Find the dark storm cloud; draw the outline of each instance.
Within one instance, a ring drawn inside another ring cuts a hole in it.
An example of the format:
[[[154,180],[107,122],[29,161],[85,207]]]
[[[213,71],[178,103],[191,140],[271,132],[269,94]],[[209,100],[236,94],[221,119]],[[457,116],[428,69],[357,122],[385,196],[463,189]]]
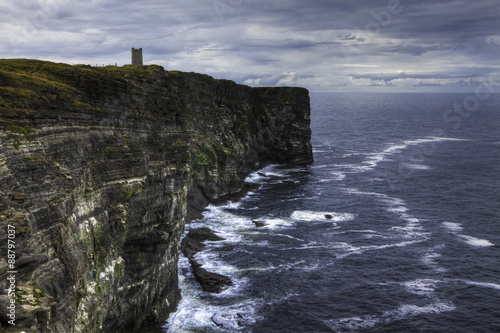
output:
[[[145,63],[156,63],[172,69],[203,72],[216,76],[256,85],[274,85],[295,84],[322,90],[339,87],[360,88],[389,83],[394,87],[448,86],[461,87],[455,82],[484,79],[488,76],[498,77],[500,72],[498,60],[500,52],[500,4],[498,0],[443,0],[439,1],[421,0],[317,0],[313,2],[301,0],[277,0],[273,1],[253,0],[145,0],[141,1],[121,0],[54,0],[24,1],[7,0],[0,3],[3,19],[0,25],[0,57],[17,57],[40,58],[56,61],[94,63],[129,63],[130,47],[143,47]]]

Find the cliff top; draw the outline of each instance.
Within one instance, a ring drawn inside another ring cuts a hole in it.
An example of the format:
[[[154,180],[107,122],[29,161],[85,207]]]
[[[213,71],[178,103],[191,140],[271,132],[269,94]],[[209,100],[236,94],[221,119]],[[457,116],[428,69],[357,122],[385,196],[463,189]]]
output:
[[[254,88],[237,84],[230,80],[215,79],[208,75],[190,72],[168,71],[157,65],[138,66],[126,65],[121,67],[115,66],[93,67],[89,65],[71,65],[47,61],[26,59],[0,59],[0,124],[27,116],[32,117],[42,110],[58,112],[62,110],[79,113],[84,110],[95,113],[109,113],[112,108],[108,102],[114,99],[110,96],[118,96],[120,91],[127,91],[129,95],[129,108],[138,111],[132,116],[155,119],[158,109],[179,109],[185,98],[180,92],[187,86],[191,87],[191,93],[200,97],[221,94],[217,103],[227,103],[231,100],[237,101],[240,97],[232,95],[238,86],[241,90],[252,89],[265,101],[285,105],[294,104],[295,94],[308,95],[307,89],[301,88],[280,87]],[[147,97],[147,105],[138,105],[137,96]],[[161,97],[161,103],[153,96],[160,93],[159,86],[164,86]],[[189,109],[190,105],[184,105],[183,109]]]
[[[48,93],[56,91],[61,92],[68,98],[81,92],[75,85],[75,78],[79,79],[84,77],[88,80],[116,80],[120,81],[130,76],[139,79],[152,76],[154,72],[164,72],[163,67],[155,65],[143,66],[138,66],[126,65],[122,67],[115,66],[93,67],[89,65],[71,65],[40,60],[22,59],[0,59],[0,107],[7,108],[27,108],[31,105],[41,103],[40,99]],[[180,75],[180,72],[174,71],[164,71],[169,75]]]

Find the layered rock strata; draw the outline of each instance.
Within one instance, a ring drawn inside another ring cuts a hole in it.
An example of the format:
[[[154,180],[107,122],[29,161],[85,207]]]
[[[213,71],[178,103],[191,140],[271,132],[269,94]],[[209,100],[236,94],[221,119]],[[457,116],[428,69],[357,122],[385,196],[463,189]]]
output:
[[[0,321],[4,332],[138,332],[162,325],[168,314],[175,309],[180,297],[177,280],[177,264],[186,216],[195,216],[198,211],[221,196],[242,191],[246,174],[272,163],[306,163],[312,161],[309,122],[310,113],[308,91],[301,88],[253,88],[199,74],[167,71],[158,66],[93,67],[75,66],[30,60],[0,60],[0,290],[6,290],[0,297]],[[15,326],[9,325],[6,308],[14,297],[16,306]],[[9,267],[8,239],[15,236],[15,263]],[[9,271],[16,271],[14,296],[9,291]]]

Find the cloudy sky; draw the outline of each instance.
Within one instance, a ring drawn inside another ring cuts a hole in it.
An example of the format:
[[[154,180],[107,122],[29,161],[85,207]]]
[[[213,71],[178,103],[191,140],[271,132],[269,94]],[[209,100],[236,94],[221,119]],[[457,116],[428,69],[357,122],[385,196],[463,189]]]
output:
[[[489,80],[500,82],[500,0],[140,0],[2,0],[0,7],[2,18],[0,25],[0,58],[34,58],[74,64],[129,64],[131,47],[143,47],[145,64],[158,64],[168,69],[199,72],[253,86],[292,85],[303,86],[312,91],[469,91]]]

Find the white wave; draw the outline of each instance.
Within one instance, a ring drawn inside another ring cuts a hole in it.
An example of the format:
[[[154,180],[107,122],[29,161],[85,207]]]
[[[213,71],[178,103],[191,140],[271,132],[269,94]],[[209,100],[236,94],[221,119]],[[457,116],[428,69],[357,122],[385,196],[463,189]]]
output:
[[[227,293],[217,294],[211,296],[225,299],[224,306],[219,306],[200,296],[203,292],[200,286],[194,279],[192,275],[189,262],[183,255],[179,259],[179,286],[182,291],[182,298],[175,313],[170,314],[166,327],[169,333],[180,333],[197,332],[206,328],[213,330],[218,329],[212,318],[217,315],[222,315],[228,319],[226,325],[227,330],[220,329],[219,332],[231,332],[244,330],[244,327],[254,323],[261,318],[256,315],[257,309],[264,304],[263,300],[257,299],[243,299]],[[245,326],[237,326],[232,324],[238,324],[238,321]]]
[[[311,211],[307,211],[295,211],[291,214],[291,218],[294,220],[310,222],[317,221],[321,221],[342,222],[349,221],[354,219],[355,215],[347,213],[323,212]]]
[[[266,178],[265,176],[257,172],[255,172],[246,177],[245,182],[252,183],[261,184]]]
[[[438,142],[441,141],[454,141],[458,142],[463,141],[470,141],[470,139],[453,138],[441,137],[431,137],[433,136],[429,137],[429,138]]]
[[[278,166],[279,165],[270,165],[260,170],[254,172],[249,175],[245,180],[247,182],[260,184],[269,179],[270,174],[271,170],[272,170]]]
[[[336,231],[332,233],[332,235],[355,234],[362,234],[362,237],[368,239],[376,238],[387,239],[392,239],[395,237],[390,235],[385,235],[373,230],[347,230],[345,231]]]
[[[494,289],[499,290],[500,290],[500,284],[492,283],[479,282],[468,280],[458,280],[465,283],[469,285],[477,286]]]
[[[412,140],[407,140],[402,143],[396,143],[391,145],[382,151],[369,154],[366,160],[362,162],[362,167],[358,170],[364,171],[371,170],[377,166],[381,162],[389,160],[390,156],[401,153],[404,150],[411,146],[437,142],[454,141],[467,141],[469,140],[452,138],[434,137],[430,136],[425,138]],[[407,167],[424,170],[429,167],[421,165],[415,164],[408,164]]]
[[[337,235],[344,234],[356,233],[369,234],[379,234],[379,232],[372,230],[348,230],[344,231],[340,231],[333,233]]]
[[[444,248],[444,245],[439,245],[432,249],[421,258],[420,261],[425,265],[437,272],[440,273],[448,271],[444,268],[439,266],[439,264],[434,260],[437,258],[441,257],[441,254],[433,251]]]
[[[395,206],[394,207],[390,207],[386,210],[389,212],[396,213],[403,213],[408,211],[408,208],[405,206]]]
[[[419,164],[407,163],[402,163],[401,166],[402,166],[409,169],[416,170],[429,170],[432,169],[428,166]]]
[[[306,241],[305,240],[285,234],[274,233],[273,236],[278,237],[283,237],[295,240],[302,242]]]
[[[382,193],[361,191],[353,188],[349,188],[345,190],[350,194],[366,195],[375,197],[383,203],[387,205],[386,211],[395,214],[406,223],[405,225],[393,226],[390,230],[396,231],[403,235],[404,238],[411,239],[423,237],[427,237],[430,233],[425,232],[423,227],[420,223],[419,219],[407,213],[409,211],[404,200],[396,197],[392,197]]]
[[[312,200],[317,201],[322,193],[323,192],[319,191],[317,196],[310,196],[306,197],[302,196],[297,197],[293,197],[285,198],[278,201],[280,202],[288,202],[299,201]]]
[[[345,318],[325,321],[324,323],[334,332],[351,332],[356,331],[360,329],[367,329],[375,326],[379,323],[379,319],[375,317],[369,316],[365,316],[361,317],[357,316],[355,317]]]
[[[290,247],[277,249],[282,251],[295,250],[319,249],[318,248],[332,249],[355,252],[356,248],[346,243],[340,242],[334,242],[327,244],[320,244],[314,241],[312,241],[306,244],[303,244],[297,247]]]
[[[366,154],[366,153],[347,154],[343,157],[348,157],[354,155],[363,155],[368,156],[359,164],[339,164],[334,166],[348,169],[358,173],[372,170],[377,167],[379,163],[391,160],[391,156],[401,153],[409,147],[424,144],[449,141],[470,141],[465,139],[434,137],[430,136],[425,138],[412,140],[407,140],[400,143],[395,143],[380,151]],[[421,170],[427,170],[431,168],[425,165],[413,163],[403,163],[402,166],[410,169]]]
[[[168,333],[184,333],[201,332],[207,330],[221,332],[233,332],[244,331],[253,324],[260,318],[256,313],[256,309],[262,307],[262,301],[251,300],[223,307],[214,305],[207,302],[199,302],[196,297],[187,297],[183,292],[183,297],[178,307],[176,312],[171,314],[165,327]],[[220,324],[223,323],[223,327],[218,327],[215,322]]]
[[[408,292],[415,294],[429,297],[433,297],[435,293],[436,288],[436,284],[442,281],[437,280],[428,279],[418,279],[406,282],[402,283],[402,284]]]
[[[299,266],[305,263],[306,263],[304,259],[299,261],[293,262],[292,263],[282,264],[278,266],[271,265],[267,266],[259,266],[249,267],[243,268],[238,270],[238,273],[255,272],[267,272],[275,270],[287,270],[293,268],[308,270],[313,266],[309,265],[302,267]]]
[[[403,247],[424,242],[429,238],[426,237],[418,237],[420,238],[408,241],[404,241],[396,243],[380,245],[373,245],[356,247],[349,245],[345,247],[346,251],[345,253],[339,253],[335,255],[336,259],[343,259],[351,255],[356,254],[361,254],[367,251],[372,251],[388,249],[388,248]]]
[[[292,221],[278,218],[263,218],[261,219],[255,219],[257,220],[261,220],[264,222],[264,226],[258,228],[271,229],[281,229],[290,227],[293,223]]]
[[[385,312],[382,317],[385,318],[390,318],[393,320],[399,320],[407,318],[411,316],[430,313],[437,314],[444,312],[454,311],[457,308],[452,303],[446,302],[438,301],[433,303],[422,306],[412,305],[409,304],[400,306],[398,309],[391,311]]]
[[[457,235],[468,244],[475,247],[485,247],[494,246],[494,244],[487,240],[483,239],[476,238],[471,236],[463,235]]]
[[[217,232],[223,232],[231,234],[234,234],[240,231],[247,230],[253,227],[252,219],[231,213],[228,209],[234,209],[239,207],[240,203],[233,204],[231,203],[226,206],[220,206],[209,205],[203,213],[204,217],[203,220],[199,220],[192,222],[189,226],[193,228],[204,227],[208,227]]]
[[[362,251],[373,250],[377,250],[390,248],[399,247],[404,247],[410,245],[421,243],[427,240],[427,238],[420,238],[422,239],[418,239],[410,241],[404,241],[396,243],[391,244],[377,245],[363,246],[358,249]]]
[[[346,178],[346,177],[345,173],[339,172],[332,172],[332,175],[335,177],[332,179],[340,181]]]
[[[238,297],[248,285],[250,281],[248,277],[242,276],[242,274],[245,270],[229,264],[220,259],[220,253],[207,250],[197,253],[195,257],[198,263],[202,265],[203,268],[212,273],[221,274],[230,278],[233,284],[223,290],[220,294],[214,295],[214,297],[224,298],[231,297]],[[255,267],[253,271],[262,270],[267,270],[270,268],[264,267]]]
[[[373,196],[377,198],[381,199],[381,201],[391,206],[403,206],[405,205],[405,201],[399,198],[391,197],[383,193],[375,192],[368,192],[359,190],[355,188],[346,188],[341,190],[345,191],[349,194],[356,194],[360,195]]]
[[[350,332],[362,329],[369,329],[381,324],[386,324],[395,321],[406,319],[413,316],[430,313],[440,313],[449,311],[453,311],[457,308],[453,304],[437,301],[438,302],[431,303],[424,306],[419,306],[410,304],[402,305],[398,308],[394,310],[384,312],[383,314],[379,315],[356,316],[347,318],[337,319],[325,321],[325,323],[333,332]]]
[[[220,208],[231,209],[238,209],[241,205],[241,201],[234,202],[230,201],[229,201],[224,205],[220,206]]]
[[[338,168],[341,168],[349,170],[350,171],[343,171],[346,173],[356,173],[363,172],[367,170],[367,167],[363,165],[349,164],[335,164],[334,166]]]
[[[463,230],[463,229],[461,226],[461,224],[452,222],[443,222],[442,225],[447,229],[450,231],[455,232],[459,232]]]
[[[354,156],[366,156],[367,154],[368,153],[361,152],[351,151],[350,153],[346,153],[341,156],[342,158],[346,158]]]
[[[461,240],[467,244],[471,246],[478,247],[486,247],[493,246],[495,245],[488,240],[484,239],[480,239],[472,236],[466,235],[461,234],[460,232],[463,231],[463,227],[459,223],[449,222],[443,222],[442,225],[449,231],[453,234],[455,235]]]

